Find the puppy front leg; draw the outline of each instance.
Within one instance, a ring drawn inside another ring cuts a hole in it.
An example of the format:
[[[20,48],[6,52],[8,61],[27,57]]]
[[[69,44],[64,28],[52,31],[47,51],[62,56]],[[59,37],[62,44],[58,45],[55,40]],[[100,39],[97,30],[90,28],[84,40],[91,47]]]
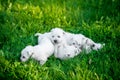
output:
[[[56,58],[57,56],[57,46],[55,46],[54,55]]]

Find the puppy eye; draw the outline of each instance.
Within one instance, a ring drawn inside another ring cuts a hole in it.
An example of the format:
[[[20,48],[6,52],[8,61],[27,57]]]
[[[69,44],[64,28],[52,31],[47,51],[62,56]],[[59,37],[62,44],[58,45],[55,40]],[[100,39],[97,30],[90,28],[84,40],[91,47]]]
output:
[[[94,43],[92,46],[93,47],[95,47]]]
[[[54,36],[51,37],[54,38]]]
[[[75,43],[72,44],[75,45]]]
[[[21,57],[24,58],[25,58],[25,56]]]
[[[60,36],[57,37],[60,38]]]
[[[67,56],[70,56],[70,54],[67,54]]]

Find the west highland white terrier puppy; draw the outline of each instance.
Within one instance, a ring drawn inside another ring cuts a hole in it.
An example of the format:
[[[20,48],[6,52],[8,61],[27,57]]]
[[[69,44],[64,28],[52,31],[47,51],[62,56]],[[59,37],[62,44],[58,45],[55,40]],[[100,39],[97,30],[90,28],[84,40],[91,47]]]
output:
[[[70,58],[72,58],[78,54],[77,50],[78,49],[73,46],[70,46],[66,44],[60,44],[57,48],[57,54],[55,54],[56,56],[56,58],[58,58],[62,60]]]
[[[49,38],[45,37],[42,37],[40,41],[39,45],[31,46],[26,46],[21,52],[21,57],[20,58],[22,62],[24,62],[28,60],[30,58],[32,58],[38,61],[40,61],[41,66],[42,65],[47,61],[48,57],[49,57],[53,54],[54,50],[54,46]]]
[[[105,46],[105,44],[97,43],[96,43],[92,40],[90,38],[86,38],[86,41],[84,45],[84,49],[86,50],[86,53],[90,53],[92,50],[96,50],[97,51],[101,49]]]
[[[102,48],[103,48],[103,47],[105,44],[96,43],[92,40],[89,38],[88,38],[81,34],[77,34],[75,35],[74,35],[71,41],[71,45],[72,44],[76,46],[79,46],[80,49],[84,50],[87,54],[91,52],[92,50],[96,50],[96,51]]]
[[[71,46],[67,44],[66,39],[64,35],[65,35],[65,31],[61,30],[63,29],[56,28],[54,29],[52,29],[51,32],[51,40],[55,46],[54,56],[57,58],[62,59],[71,58],[75,56],[77,52],[78,55],[78,51],[77,48],[72,45]]]
[[[71,43],[70,39],[71,41],[71,37],[72,39],[75,34],[67,32],[66,33],[63,29],[59,28],[55,28],[50,31],[53,32],[53,30],[55,34],[57,32],[58,33],[59,31],[60,35],[62,32],[62,35],[66,41],[68,45]]]
[[[61,29],[59,28],[55,28],[51,30],[51,40],[54,44],[58,44],[62,42],[63,40],[64,38],[65,40],[64,36],[65,32]]]
[[[48,32],[41,34],[42,33],[37,33],[34,35],[38,37],[38,44],[40,44],[42,39],[42,38],[46,37],[50,39],[50,37],[51,33],[49,32]]]

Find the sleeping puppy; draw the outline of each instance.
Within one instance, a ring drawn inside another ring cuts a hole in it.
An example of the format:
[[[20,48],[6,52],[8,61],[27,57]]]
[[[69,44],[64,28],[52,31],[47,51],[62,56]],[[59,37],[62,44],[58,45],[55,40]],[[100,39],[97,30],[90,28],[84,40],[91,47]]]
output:
[[[84,35],[80,34],[76,34],[70,39],[71,43],[70,41],[69,45],[73,45],[77,47],[78,46],[80,46],[78,47],[82,49],[83,44],[85,44],[86,37]]]
[[[85,48],[87,53],[91,52],[93,50],[99,51],[98,50],[103,48],[105,45],[106,44],[96,43],[92,40],[88,38],[87,38],[86,42],[84,46],[84,48]]]
[[[41,65],[45,64],[46,60],[47,62],[48,57],[49,57],[53,54],[54,50],[54,46],[50,40],[49,38],[45,37],[41,37],[41,39],[39,45],[31,46],[26,46],[21,52],[21,57],[20,58],[22,62],[24,62],[28,60],[30,58],[32,58],[40,62]]]
[[[63,29],[56,28],[54,29],[52,29],[51,32],[51,40],[55,46],[54,56],[57,58],[62,59],[71,58],[75,56],[77,52],[77,48],[75,48],[72,44],[71,46],[67,44],[66,39],[64,35],[65,35],[65,31],[61,30]]]
[[[85,42],[85,38],[86,38],[84,35],[80,34],[74,34],[74,36],[69,40],[69,42],[70,40],[69,45],[73,45],[78,49],[78,53],[79,55],[82,49],[83,51],[83,47],[85,46],[83,46]]]
[[[93,50],[97,50],[96,51],[102,48],[103,48],[103,47],[105,44],[96,43],[92,40],[89,38],[88,38],[81,34],[76,34],[76,36],[75,34],[71,40],[71,43],[69,43],[79,47],[81,49],[83,50],[81,51],[85,51],[87,54],[89,53]]]
[[[56,58],[58,58],[62,60],[70,58],[72,58],[78,54],[77,52],[77,48],[73,47],[75,46],[70,46],[66,44],[61,44],[57,47],[57,51]]]

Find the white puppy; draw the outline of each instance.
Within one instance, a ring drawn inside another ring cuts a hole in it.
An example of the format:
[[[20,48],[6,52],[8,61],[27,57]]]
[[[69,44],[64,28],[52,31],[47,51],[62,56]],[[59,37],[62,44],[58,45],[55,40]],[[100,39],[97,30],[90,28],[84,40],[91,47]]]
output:
[[[51,33],[49,32],[47,32],[43,34],[39,33],[37,33],[34,35],[38,37],[38,44],[41,43],[42,38],[46,37],[50,39],[50,37]]]
[[[24,48],[21,52],[21,59],[20,57],[21,61],[23,61],[24,62],[28,60],[30,57],[41,62],[39,63],[42,65],[47,61],[48,57],[49,57],[53,54],[54,50],[54,46],[50,40],[50,39],[46,37],[42,37],[41,41],[40,41],[39,45],[33,46],[28,46]]]
[[[70,32],[65,32],[63,29],[59,28],[55,28],[50,31],[53,32],[56,34],[56,33],[60,35],[61,34],[62,34],[62,38],[63,36],[69,46],[70,42],[71,43],[70,39],[71,41],[71,37],[72,39],[75,34],[69,33]]]
[[[85,44],[85,40],[86,38],[84,35],[80,34],[75,34],[71,39],[70,41],[72,41],[68,44],[71,45],[78,46],[82,48],[83,44]]]
[[[81,54],[79,53],[83,51],[80,50],[83,50],[83,44],[85,43],[85,39],[86,37],[84,35],[80,34],[74,34],[74,36],[71,36],[73,37],[69,40],[69,42],[70,40],[69,45],[74,45],[78,50],[78,54]]]
[[[92,40],[88,38],[86,38],[86,41],[84,45],[84,49],[86,50],[86,53],[88,53],[92,51],[92,50],[96,50],[97,51],[105,46],[105,45],[106,44],[96,43]]]
[[[97,51],[98,50],[104,47],[105,45],[105,43],[101,44],[102,43],[95,43],[93,47],[92,48],[92,49]]]
[[[75,48],[72,44],[71,46],[67,44],[66,40],[64,34],[65,36],[65,31],[61,30],[63,29],[55,28],[56,29],[52,29],[51,32],[51,40],[55,46],[54,56],[57,58],[62,59],[71,58],[77,55],[75,54],[79,52],[77,52],[77,48]]]
[[[66,44],[60,44],[57,48],[57,54],[55,54],[56,56],[56,58],[58,58],[62,60],[65,59],[72,58],[78,54],[77,50],[78,49],[73,46],[70,46]]]
[[[64,36],[65,32],[61,29],[59,28],[55,28],[51,30],[51,40],[54,44],[58,44],[62,42],[63,40],[64,38],[65,40]]]
[[[75,35],[74,35],[71,41],[71,45],[72,44],[76,46],[80,46],[78,47],[83,50],[87,53],[89,53],[93,50],[97,50],[96,51],[102,48],[105,44],[96,43],[92,40],[89,38],[88,38],[81,34],[77,34]]]

